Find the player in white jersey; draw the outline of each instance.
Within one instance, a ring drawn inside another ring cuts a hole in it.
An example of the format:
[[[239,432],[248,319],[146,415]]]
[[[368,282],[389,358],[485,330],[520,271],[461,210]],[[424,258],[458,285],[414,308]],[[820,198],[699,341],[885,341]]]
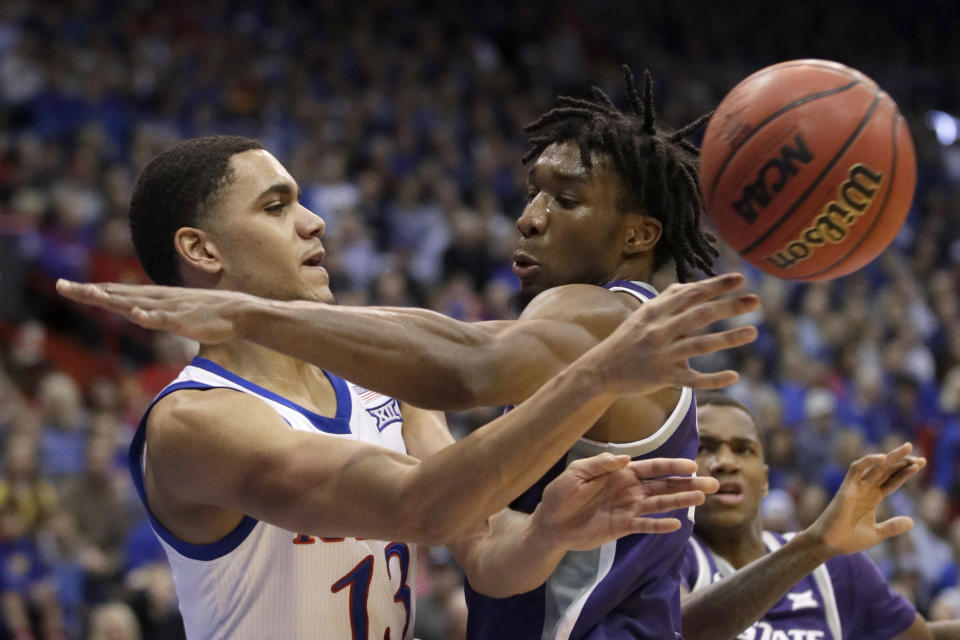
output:
[[[676,518],[638,518],[638,514],[675,510],[698,502],[716,483],[692,477],[642,480],[692,472],[691,460],[629,460],[609,454],[575,463],[546,489],[540,506],[529,516],[505,510],[506,505],[547,471],[622,393],[647,393],[670,386],[719,387],[737,379],[732,371],[702,375],[685,365],[689,357],[743,344],[755,337],[752,327],[688,338],[701,327],[755,307],[755,298],[715,299],[741,285],[742,276],[729,275],[673,289],[634,312],[607,338],[565,367],[513,410],[454,445],[440,415],[403,404],[391,425],[390,407],[361,412],[348,384],[298,359],[266,349],[232,333],[232,322],[204,324],[200,357],[151,407],[131,448],[132,470],[154,526],[171,555],[190,637],[269,638],[409,638],[413,604],[408,543],[453,543],[471,579],[514,594],[542,583],[569,549],[589,549],[626,533],[667,533],[681,526]],[[189,140],[156,157],[139,178],[130,209],[137,256],[155,282],[249,293],[274,300],[328,302],[331,298],[323,262],[323,221],[298,204],[299,188],[283,167],[256,142],[231,136]],[[63,293],[111,305],[100,289],[60,285]],[[386,419],[374,434],[368,416]],[[306,553],[323,554],[332,560],[302,560]],[[362,337],[390,349],[379,334]],[[127,310],[142,321],[142,310]]]

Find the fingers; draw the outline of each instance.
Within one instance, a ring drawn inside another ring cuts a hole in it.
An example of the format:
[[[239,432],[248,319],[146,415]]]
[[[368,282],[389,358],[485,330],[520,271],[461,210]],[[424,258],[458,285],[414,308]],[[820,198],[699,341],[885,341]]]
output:
[[[86,304],[92,304],[101,306],[104,301],[104,296],[101,288],[96,285],[79,283],[60,278],[56,283],[56,290],[65,297],[74,301]]]
[[[887,453],[882,462],[879,464],[869,466],[865,469],[860,478],[861,480],[872,481],[878,480],[882,483],[882,478],[886,477],[912,450],[912,445],[909,443],[905,443],[900,446]]]
[[[753,294],[717,300],[697,304],[679,314],[669,322],[672,335],[686,335],[720,320],[739,315],[757,309],[760,305],[760,298]]]
[[[643,515],[659,513],[664,513],[693,506],[701,505],[705,500],[705,494],[701,491],[680,491],[682,492],[672,493],[661,495],[647,496],[638,502],[635,512],[638,515]]]
[[[886,457],[882,454],[872,454],[862,457],[853,462],[848,469],[848,472],[845,481],[858,481],[868,469],[882,463]]]
[[[704,355],[727,349],[734,348],[748,344],[756,340],[758,333],[755,326],[746,326],[714,333],[686,338],[677,341],[673,349],[677,358],[690,358]]]
[[[604,453],[587,458],[577,460],[570,464],[567,468],[580,477],[586,479],[593,478],[623,469],[630,463],[630,457],[626,455],[615,455],[611,453]]]
[[[78,283],[59,279],[56,285],[57,291],[65,297],[79,303],[95,306],[126,315],[130,313],[135,304],[126,296],[108,291],[109,283]]]
[[[913,520],[909,517],[905,516],[898,516],[877,524],[876,531],[881,540],[904,533],[912,528],[914,524]]]
[[[919,458],[924,462],[920,463],[909,461],[903,461],[898,469],[888,477],[886,481],[880,487],[884,496],[889,495],[898,489],[911,477],[918,473],[925,465],[925,459]]]
[[[679,529],[681,525],[680,521],[675,518],[650,518],[638,517],[633,519],[618,537],[630,534],[664,534],[673,532]]]
[[[695,389],[718,389],[727,387],[732,385],[739,381],[739,375],[736,371],[730,370],[708,373],[702,373],[692,370],[688,370],[678,375],[676,380],[677,384]]]
[[[700,491],[704,493],[715,493],[719,487],[719,483],[715,478],[709,477],[699,477],[681,476],[675,477],[662,478],[651,480],[645,480],[642,485],[643,491],[647,496],[662,495],[686,491]]]
[[[148,311],[138,307],[133,307],[128,315],[129,318],[137,324],[145,328],[159,330],[167,330],[170,325],[167,313],[159,310]]]
[[[697,472],[697,465],[695,461],[684,458],[653,458],[630,462],[628,468],[641,480],[651,479],[677,475],[689,475]]]
[[[657,304],[647,303],[664,313],[672,313],[680,309],[685,309],[698,302],[711,299],[741,287],[745,281],[744,276],[738,273],[729,273],[691,283],[672,285],[653,301]]]

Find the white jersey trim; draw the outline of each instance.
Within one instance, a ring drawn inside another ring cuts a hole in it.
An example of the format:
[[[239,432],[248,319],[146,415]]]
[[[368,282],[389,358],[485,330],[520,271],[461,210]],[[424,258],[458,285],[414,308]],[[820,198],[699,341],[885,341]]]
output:
[[[830,575],[826,565],[822,564],[814,570],[812,575],[821,595],[823,602],[825,619],[835,640],[842,640],[842,626]],[[780,543],[772,533],[764,531],[764,539],[771,552],[781,547]],[[797,534],[791,533],[784,534],[784,539],[789,540]]]
[[[710,584],[712,577],[712,573],[707,555],[697,540],[692,536],[688,539],[694,550],[697,561],[697,578],[695,583],[691,586],[690,591],[693,592],[706,587]]]
[[[663,445],[673,434],[682,422],[693,401],[693,393],[691,388],[683,387],[677,404],[668,418],[658,430],[646,438],[629,443],[610,443],[596,441],[582,436],[574,445],[571,450],[576,456],[588,457],[606,452],[633,457],[644,455],[653,451]]]
[[[600,583],[604,580],[612,568],[616,554],[616,541],[609,541],[601,546],[598,562],[598,571],[593,582],[562,614],[552,637],[556,640],[569,640],[571,634],[589,597]],[[548,634],[544,632],[544,638],[551,638]]]

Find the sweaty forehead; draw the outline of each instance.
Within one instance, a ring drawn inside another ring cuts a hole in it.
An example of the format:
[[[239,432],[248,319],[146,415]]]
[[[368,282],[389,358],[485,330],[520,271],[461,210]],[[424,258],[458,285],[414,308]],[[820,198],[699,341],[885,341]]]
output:
[[[546,170],[586,179],[590,173],[581,161],[580,151],[577,145],[572,142],[550,144],[536,160],[532,169],[537,171]]]
[[[530,173],[539,175],[549,174],[555,177],[588,183],[609,177],[609,163],[607,158],[604,154],[592,153],[591,158],[592,166],[589,170],[582,162],[579,146],[573,141],[550,144],[537,158],[531,167]]]
[[[230,162],[234,175],[234,179],[224,192],[224,196],[251,201],[274,185],[287,184],[296,192],[296,184],[292,177],[283,165],[271,154],[267,151],[262,149],[254,149],[241,152],[232,156]]]

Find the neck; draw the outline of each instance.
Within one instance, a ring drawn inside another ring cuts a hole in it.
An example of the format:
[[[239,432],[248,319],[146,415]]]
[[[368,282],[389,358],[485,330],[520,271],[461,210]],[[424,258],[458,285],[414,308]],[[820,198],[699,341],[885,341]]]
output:
[[[606,281],[607,282],[618,280],[650,282],[653,276],[652,260],[652,256],[643,255],[642,257],[625,259],[618,264]]]
[[[753,561],[759,559],[767,553],[762,536],[763,531],[761,522],[759,518],[755,518],[741,526],[710,529],[700,528],[696,529],[696,533],[700,538],[713,552],[727,560],[735,569],[739,569]]]
[[[304,361],[279,353],[245,340],[239,339],[215,345],[201,345],[198,355],[213,361],[234,373],[252,382],[278,393],[309,389],[313,380],[323,380],[326,384],[326,379],[320,369]]]

